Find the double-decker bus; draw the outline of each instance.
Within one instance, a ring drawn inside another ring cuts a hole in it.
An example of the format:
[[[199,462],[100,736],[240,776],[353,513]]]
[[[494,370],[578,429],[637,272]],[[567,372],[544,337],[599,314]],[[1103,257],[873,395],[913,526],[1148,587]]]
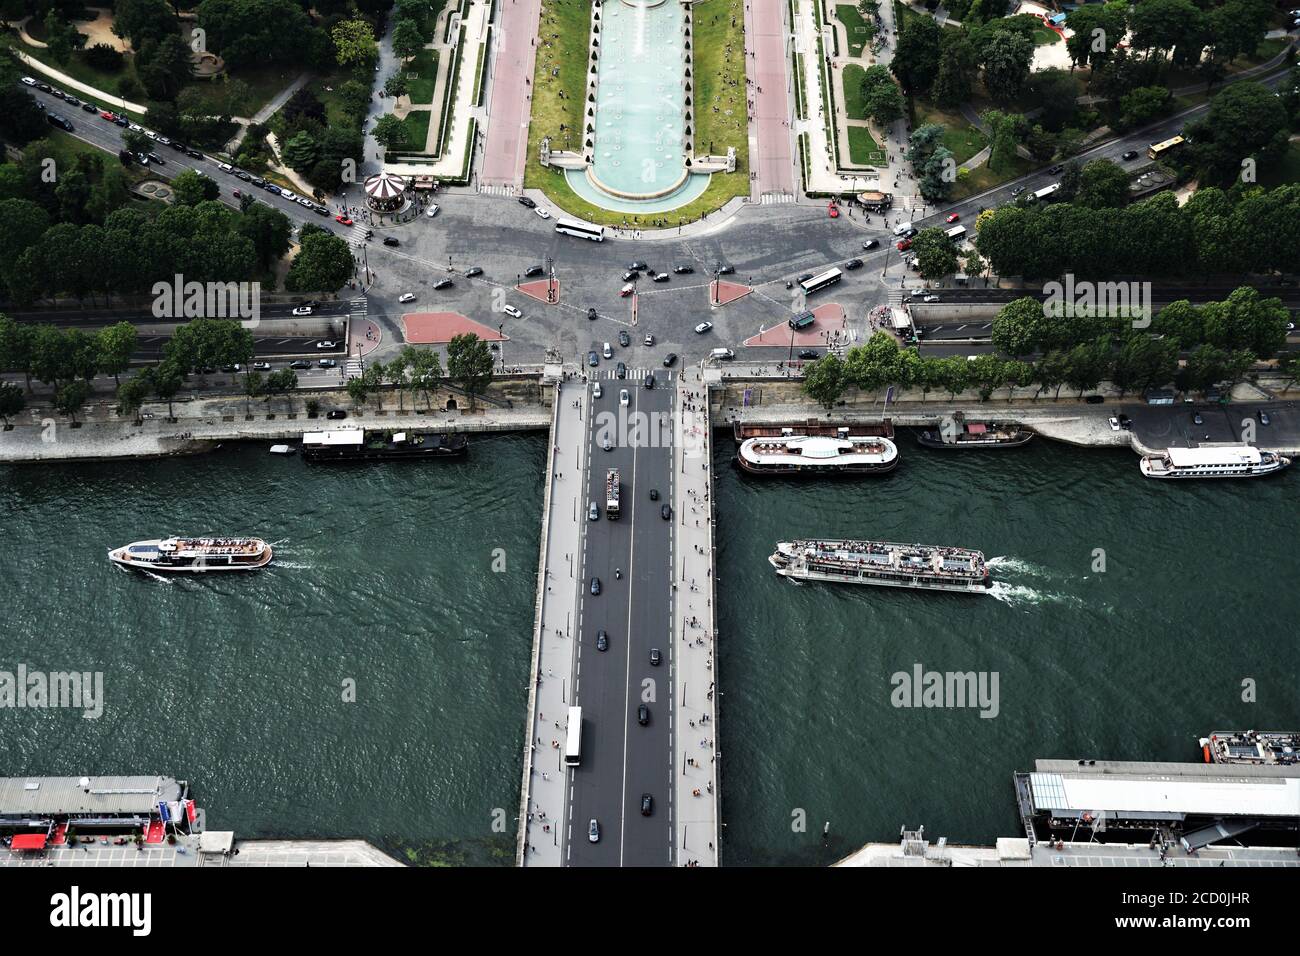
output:
[[[565,766],[576,767],[580,765],[581,755],[582,711],[581,706],[571,706],[568,710],[567,734],[565,752]]]
[[[838,283],[842,278],[842,272],[837,268],[833,268],[802,281],[799,285],[805,295],[809,295]]]
[[[604,228],[567,220],[557,220],[555,227],[555,232],[599,242],[604,240]]]
[[[1172,150],[1182,145],[1185,141],[1182,136],[1175,136],[1159,143],[1153,144],[1148,147],[1147,154],[1149,159],[1155,160]]]

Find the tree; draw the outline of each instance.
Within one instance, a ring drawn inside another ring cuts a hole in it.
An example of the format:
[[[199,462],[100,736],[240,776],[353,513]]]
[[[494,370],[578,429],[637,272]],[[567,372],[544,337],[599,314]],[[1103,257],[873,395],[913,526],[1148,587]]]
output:
[[[135,377],[124,383],[119,383],[117,389],[118,405],[116,411],[119,416],[133,416],[137,425],[141,423],[139,412],[149,393],[149,382],[142,377]]]
[[[45,16],[44,25],[46,32],[46,43],[50,57],[59,64],[65,64],[70,60],[73,52],[82,49],[88,38],[55,9],[51,8]]]
[[[1129,337],[1124,343],[1115,359],[1111,380],[1120,390],[1121,397],[1129,389],[1140,392],[1150,388],[1160,387],[1173,379],[1178,367],[1178,352],[1177,343],[1168,339],[1161,340],[1146,334],[1136,334]]]
[[[431,394],[440,387],[443,373],[439,353],[431,349],[418,349],[407,344],[402,350],[401,355],[410,370],[409,384],[412,392],[419,391],[423,393],[426,399],[426,407],[431,410]]]
[[[355,407],[359,407],[363,405],[369,393],[369,383],[366,379],[364,375],[351,378],[347,381],[346,390],[350,399]]]
[[[1065,373],[1064,378],[1065,383],[1078,390],[1078,397],[1082,398],[1083,393],[1098,386],[1109,370],[1110,348],[1109,340],[1104,336],[1093,342],[1080,344],[1071,349],[1066,355]]]
[[[1006,366],[1004,361],[996,355],[985,353],[967,361],[970,381],[977,387],[981,401],[988,401],[994,391],[1004,384],[1006,376]]]
[[[7,315],[0,313],[0,369],[22,371],[25,376],[27,390],[31,392],[32,361],[34,340],[34,329],[31,325],[17,323]]]
[[[1066,25],[1072,33],[1066,40],[1066,47],[1074,66],[1089,66],[1095,71],[1109,61],[1125,33],[1127,5],[1107,4],[1086,4],[1069,11],[1066,18]]]
[[[87,65],[98,71],[106,73],[119,73],[125,65],[125,56],[121,51],[105,43],[97,43],[87,48],[83,53],[82,58]]]
[[[120,389],[120,373],[128,368],[138,344],[138,334],[136,328],[132,323],[124,321],[101,329],[97,334],[98,367],[103,372],[114,375],[115,382]]]
[[[453,337],[447,347],[447,373],[470,397],[472,408],[475,400],[475,395],[483,391],[491,380],[494,361],[488,344],[471,333],[464,333]]]
[[[1033,73],[1027,83],[1034,102],[1041,110],[1041,123],[1047,130],[1058,132],[1074,117],[1078,110],[1076,101],[1078,90],[1075,77],[1069,71],[1053,68]]]
[[[884,127],[903,117],[906,109],[906,103],[901,91],[890,75],[888,68],[878,65],[865,69],[861,85],[861,95],[866,116]]]
[[[417,55],[424,46],[426,41],[417,23],[410,19],[399,19],[394,27],[392,46],[394,53],[403,60],[409,60]]]
[[[146,40],[136,55],[136,72],[149,96],[154,99],[169,101],[174,100],[182,87],[188,82],[192,74],[192,61],[190,48],[177,35],[170,35],[158,40]]]
[[[1144,125],[1167,112],[1172,101],[1172,93],[1167,87],[1157,86],[1145,86],[1136,88],[1123,95],[1120,100],[1120,125],[1130,128]]]
[[[1054,389],[1054,401],[1058,399],[1061,386],[1065,381],[1068,361],[1066,354],[1058,350],[1054,350],[1047,353],[1034,367],[1034,381],[1040,386],[1035,395],[1035,400],[1045,389]]]
[[[348,80],[338,88],[337,94],[345,109],[354,116],[364,116],[369,106],[371,93],[368,87],[356,80]]]
[[[1204,45],[1204,16],[1191,0],[1145,0],[1134,6],[1128,17],[1133,49],[1158,52],[1162,58],[1175,48],[1193,48],[1183,50],[1189,64],[1199,59],[1200,50]],[[1194,51],[1195,58],[1188,56]]]
[[[1011,32],[1001,31],[993,34],[984,46],[982,63],[984,72],[985,85],[992,97],[997,101],[1005,103],[1012,101],[1020,94],[1029,76],[1034,50],[1033,40]]]
[[[342,66],[354,68],[357,72],[370,71],[378,55],[373,30],[370,24],[362,19],[351,19],[336,24],[331,31],[331,36],[334,42],[337,62]]]
[[[8,382],[0,382],[0,419],[3,419],[4,429],[9,430],[13,428],[10,418],[22,411],[26,404],[26,399],[23,391],[20,387]]]
[[[964,391],[970,383],[969,361],[959,356],[954,356],[934,360],[933,382],[948,392],[949,400],[953,400],[958,393]]]
[[[333,291],[345,284],[354,272],[355,264],[350,248],[341,237],[318,230],[301,237],[299,250],[285,278],[285,288],[291,292]]]
[[[892,71],[905,92],[911,95],[923,94],[929,91],[938,70],[941,52],[941,29],[937,21],[927,15],[904,20],[903,26],[898,35],[897,48],[891,64]]]
[[[846,383],[846,372],[843,363],[838,356],[832,353],[828,353],[805,367],[804,372],[803,389],[811,398],[829,410],[843,393]]]
[[[372,134],[377,142],[387,149],[393,149],[407,144],[407,134],[405,124],[393,114],[385,114],[376,121]]]
[[[409,90],[409,83],[404,73],[399,72],[393,74],[387,78],[384,86],[384,90],[387,95],[396,99],[408,94]]]
[[[187,169],[172,180],[174,199],[177,204],[187,206],[195,206],[202,202],[218,199],[221,190],[215,181],[193,169]]]
[[[281,111],[287,126],[293,129],[300,129],[307,123],[313,123],[323,126],[328,123],[326,108],[319,98],[306,87],[302,87],[295,92],[285,104]]]
[[[143,154],[149,152],[152,147],[151,141],[142,131],[128,130],[122,133],[122,140],[126,148],[133,154]]]
[[[244,390],[246,401],[246,417],[251,417],[251,399],[261,395],[268,389],[261,372],[252,372],[244,377]]]
[[[6,84],[0,90],[0,137],[10,143],[20,146],[39,139],[46,134],[48,127],[44,114],[37,106],[36,101],[17,84]]]
[[[404,396],[409,384],[407,376],[408,368],[406,355],[403,351],[386,365],[385,375],[387,382],[395,386],[399,396],[399,412],[404,412]]]
[[[280,210],[261,203],[255,203],[244,209],[236,227],[239,233],[253,243],[259,265],[264,270],[270,270],[278,260],[287,253],[291,245],[293,226],[288,217]]]
[[[929,92],[936,105],[943,110],[953,110],[970,99],[972,91],[971,82],[976,66],[975,52],[968,33],[964,29],[959,31],[943,30],[940,56],[934,81]]]
[[[178,36],[178,20],[170,5],[164,0],[115,0],[112,32],[120,38],[127,39],[135,50],[140,50],[147,40],[160,41],[165,37]]]
[[[1104,159],[1089,161],[1081,170],[1079,186],[1073,200],[1075,204],[1093,208],[1119,208],[1127,205],[1129,180],[1128,174],[1114,162]]]
[[[993,344],[1000,352],[1017,358],[1040,350],[1048,336],[1049,322],[1041,302],[1032,297],[1026,296],[1011,302],[1001,308],[994,318],[991,336]]]
[[[282,158],[285,164],[296,171],[304,171],[312,168],[320,158],[320,150],[315,138],[309,131],[302,130],[289,139],[284,145],[282,152]]]
[[[90,393],[89,383],[84,380],[78,379],[69,382],[58,390],[54,404],[57,411],[70,417],[75,428],[77,424],[76,414],[84,405]]]
[[[958,262],[955,247],[942,228],[936,227],[929,227],[920,231],[913,241],[912,248],[916,255],[916,259],[921,276],[927,280],[941,279],[958,271]]]
[[[1286,152],[1290,119],[1282,102],[1269,88],[1252,81],[1241,81],[1226,87],[1215,96],[1204,119],[1189,124],[1185,134],[1194,142],[1191,148],[1196,160],[1205,166],[1210,177],[1217,183],[1229,183],[1242,173],[1244,159],[1253,158],[1263,167],[1276,162]]]
[[[989,131],[991,151],[988,163],[990,170],[1001,172],[1009,170],[1015,162],[1017,147],[1027,133],[1027,124],[1022,114],[1010,114],[997,110],[988,110],[980,114],[980,119]]]

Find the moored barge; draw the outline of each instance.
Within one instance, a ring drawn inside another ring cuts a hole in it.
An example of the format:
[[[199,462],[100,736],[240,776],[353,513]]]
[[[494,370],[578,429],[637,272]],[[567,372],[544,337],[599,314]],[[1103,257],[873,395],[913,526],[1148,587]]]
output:
[[[418,460],[462,457],[467,453],[468,441],[466,435],[405,431],[367,431],[355,428],[304,433],[301,452],[307,462],[342,462],[388,460]]]

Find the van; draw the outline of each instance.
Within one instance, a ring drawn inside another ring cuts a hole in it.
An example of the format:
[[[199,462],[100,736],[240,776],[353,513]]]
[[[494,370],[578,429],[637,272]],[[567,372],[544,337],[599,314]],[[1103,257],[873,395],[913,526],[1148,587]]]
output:
[[[905,223],[901,223],[894,228],[893,233],[894,236],[899,237],[903,236],[914,230],[914,226],[910,221]]]
[[[714,348],[710,354],[710,358],[714,360],[724,360],[733,359],[735,355],[734,351],[728,348]]]

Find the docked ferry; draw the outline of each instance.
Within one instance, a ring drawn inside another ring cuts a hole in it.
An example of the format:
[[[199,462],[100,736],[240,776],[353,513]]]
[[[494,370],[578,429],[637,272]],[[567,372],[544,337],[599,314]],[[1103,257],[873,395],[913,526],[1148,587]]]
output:
[[[304,459],[309,462],[336,462],[390,460],[402,459],[406,460],[461,457],[467,453],[468,441],[464,434],[445,435],[440,433],[403,431],[366,431],[358,427],[307,433],[303,434],[302,451]]]
[[[1205,763],[1289,766],[1300,765],[1300,732],[1248,731],[1215,732],[1199,741]]]
[[[899,458],[897,447],[890,439],[877,436],[851,436],[802,435],[747,438],[739,447],[735,460],[738,466],[749,473],[762,475],[851,476],[887,473],[897,466]]]
[[[171,537],[135,542],[108,552],[109,560],[121,566],[162,573],[178,572],[187,573],[199,573],[217,571],[244,571],[262,568],[271,562],[273,555],[271,547],[261,539],[237,537],[208,537],[202,538]]]
[[[1023,446],[1033,438],[1034,433],[1013,423],[956,421],[956,427],[921,430],[917,436],[918,443],[927,448],[947,449],[960,448],[999,448]]]
[[[993,586],[984,556],[980,551],[959,548],[860,540],[798,540],[790,542],[780,542],[769,559],[778,574],[795,579],[975,593],[984,593]]]
[[[1200,478],[1233,478],[1262,476],[1278,472],[1292,464],[1290,459],[1271,452],[1262,451],[1248,444],[1230,444],[1187,448],[1170,447],[1163,454],[1143,456],[1140,463],[1141,473],[1147,477],[1167,479]]]

